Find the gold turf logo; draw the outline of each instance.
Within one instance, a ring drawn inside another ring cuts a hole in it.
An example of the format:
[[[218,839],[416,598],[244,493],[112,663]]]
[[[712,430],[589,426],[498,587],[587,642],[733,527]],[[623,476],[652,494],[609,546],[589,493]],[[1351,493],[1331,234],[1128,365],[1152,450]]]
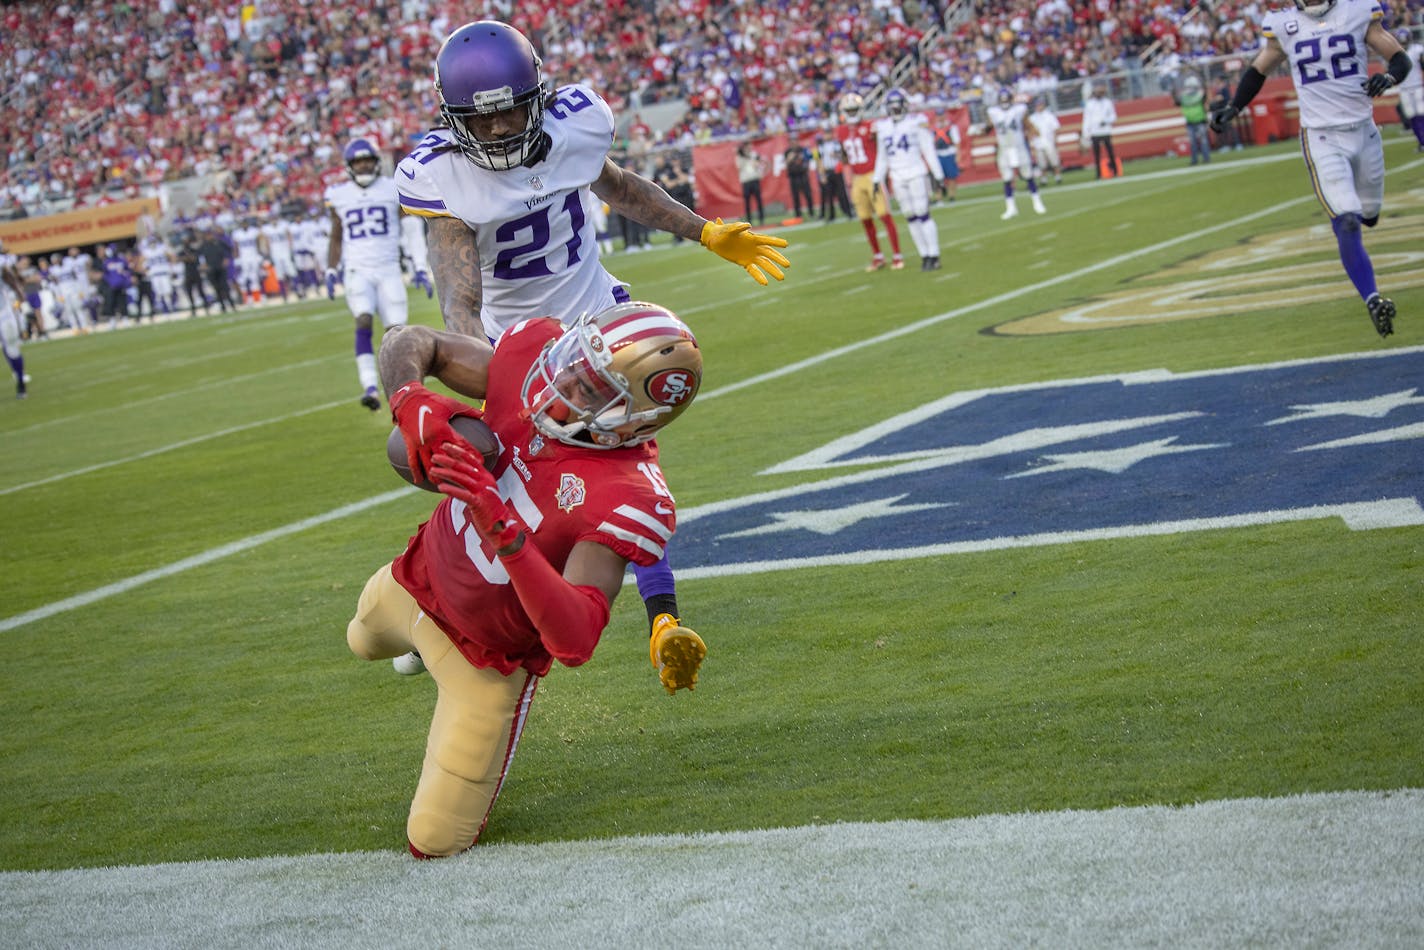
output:
[[[1356,292],[1340,266],[1330,225],[1323,221],[1315,225],[1253,237],[1231,247],[1184,259],[1162,270],[1130,280],[1122,290],[1075,301],[1062,308],[997,325],[991,332],[1002,335],[1033,335],[1094,330],[1267,311],[1356,297]],[[1367,243],[1382,290],[1387,293],[1424,286],[1424,190],[1413,190],[1387,202],[1386,215],[1367,234]]]

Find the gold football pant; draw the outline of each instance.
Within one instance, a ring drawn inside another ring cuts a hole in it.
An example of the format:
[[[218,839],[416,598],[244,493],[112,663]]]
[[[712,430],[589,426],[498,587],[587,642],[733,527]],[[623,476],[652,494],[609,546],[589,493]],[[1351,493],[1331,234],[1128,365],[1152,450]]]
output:
[[[356,615],[348,624],[347,639],[352,653],[369,660],[389,659],[417,649],[437,688],[437,699],[428,736],[423,766],[408,818],[407,835],[412,853],[419,857],[447,856],[467,849],[477,842],[511,763],[539,678],[522,669],[509,676],[471,665],[442,630],[394,579],[388,563],[369,579],[359,599]]]

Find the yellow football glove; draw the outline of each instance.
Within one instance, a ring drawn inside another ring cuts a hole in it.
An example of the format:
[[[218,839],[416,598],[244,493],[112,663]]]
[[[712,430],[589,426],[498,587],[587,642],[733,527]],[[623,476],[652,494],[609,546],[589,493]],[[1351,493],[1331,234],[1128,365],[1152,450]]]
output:
[[[658,672],[660,681],[669,695],[674,695],[679,688],[695,689],[700,666],[707,652],[704,641],[691,629],[681,626],[679,620],[670,614],[664,613],[655,617],[650,643],[650,657],[652,664]]]
[[[723,258],[744,267],[751,277],[763,286],[768,285],[767,272],[778,280],[784,280],[784,273],[776,266],[789,267],[789,260],[774,248],[786,247],[788,243],[785,239],[751,232],[749,222],[724,223],[720,217],[705,224],[700,237],[701,244]]]

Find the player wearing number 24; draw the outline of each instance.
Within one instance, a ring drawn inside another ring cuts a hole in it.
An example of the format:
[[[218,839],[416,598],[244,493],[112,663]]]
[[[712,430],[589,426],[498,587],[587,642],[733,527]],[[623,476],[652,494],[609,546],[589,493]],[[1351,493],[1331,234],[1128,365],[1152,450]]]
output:
[[[1361,228],[1376,225],[1382,208],[1385,168],[1381,136],[1373,121],[1373,100],[1404,79],[1411,69],[1409,56],[1382,24],[1386,11],[1377,0],[1295,0],[1293,9],[1272,10],[1262,21],[1262,34],[1268,41],[1243,73],[1232,101],[1211,114],[1211,129],[1220,134],[1260,91],[1268,74],[1287,61],[1298,96],[1302,148],[1315,193],[1331,219],[1343,267],[1364,302],[1375,329],[1382,338],[1392,334],[1396,305],[1379,293],[1372,263],[1364,247]],[[1387,60],[1387,72],[1368,75],[1368,50]]]
[[[406,824],[409,849],[417,857],[447,856],[476,843],[506,774],[538,683],[556,661],[574,667],[591,659],[629,563],[649,565],[660,558],[675,529],[675,505],[658,465],[656,433],[690,405],[701,382],[702,360],[692,332],[664,307],[633,301],[578,318],[568,327],[551,318],[529,319],[506,331],[492,350],[486,340],[412,325],[393,329],[378,353],[382,380],[408,448],[415,480],[428,478],[447,496],[395,560],[369,578],[346,636],[353,653],[370,660],[393,658],[416,649],[438,690],[422,771]],[[667,624],[651,640],[650,655],[662,686],[669,694],[695,685],[706,647],[695,632]],[[482,416],[501,446],[492,470],[450,427],[450,418],[480,411],[422,385],[429,374],[461,394],[486,400]]]

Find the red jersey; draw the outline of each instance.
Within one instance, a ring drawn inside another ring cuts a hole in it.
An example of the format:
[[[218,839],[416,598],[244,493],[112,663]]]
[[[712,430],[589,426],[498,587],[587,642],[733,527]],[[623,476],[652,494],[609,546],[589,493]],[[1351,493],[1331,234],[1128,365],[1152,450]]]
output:
[[[490,363],[484,420],[499,437],[501,452],[493,473],[502,497],[532,543],[560,574],[574,545],[582,540],[603,544],[633,563],[645,566],[660,560],[675,528],[674,502],[657,463],[656,442],[609,450],[583,449],[545,438],[522,416],[521,390],[530,367],[546,343],[560,336],[565,328],[554,319],[544,318],[517,323],[500,338]],[[542,677],[553,664],[501,563],[467,518],[465,503],[446,497],[393,564],[393,575],[473,665],[509,674],[521,667]]]
[[[852,173],[857,175],[873,173],[876,164],[877,148],[877,141],[872,123],[867,119],[852,124],[838,126],[835,131],[835,136],[841,144],[843,153]]]

